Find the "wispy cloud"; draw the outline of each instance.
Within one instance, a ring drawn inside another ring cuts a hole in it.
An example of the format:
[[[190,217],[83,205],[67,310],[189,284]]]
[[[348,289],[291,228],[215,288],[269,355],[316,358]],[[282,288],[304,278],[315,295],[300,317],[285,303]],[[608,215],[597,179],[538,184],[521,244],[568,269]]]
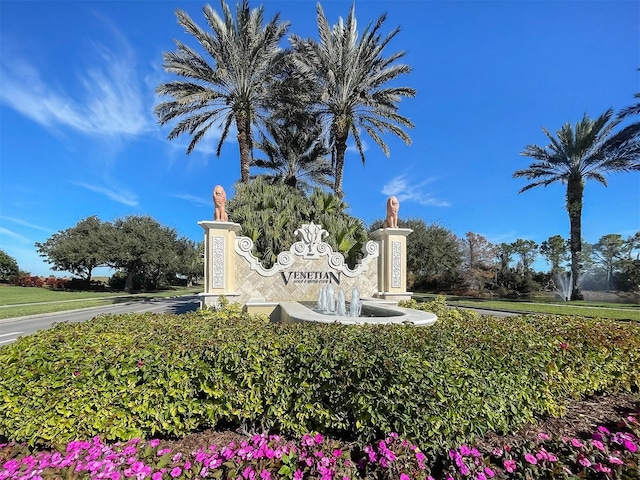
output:
[[[76,182],[75,185],[79,186],[99,194],[103,195],[112,200],[125,205],[130,206],[137,206],[138,204],[137,197],[132,193],[120,190],[116,190],[102,186]]]
[[[211,199],[205,199],[188,194],[176,194],[171,197],[182,199],[191,203],[197,206],[212,207],[213,203]]]
[[[508,232],[494,233],[488,234],[478,233],[483,236],[490,242],[496,245],[503,243],[511,243],[515,241],[518,237],[517,232],[512,230]],[[532,238],[530,237],[519,237],[522,238]]]
[[[3,227],[0,227],[0,235],[4,235],[9,237],[15,240],[17,240],[23,243],[33,243],[30,239]]]
[[[440,207],[446,207],[451,206],[449,202],[435,198],[429,193],[423,190],[423,187],[432,181],[431,179],[424,180],[415,184],[411,184],[407,179],[407,175],[401,175],[395,177],[383,186],[382,193],[385,195],[396,196],[400,202],[409,201],[424,205]]]
[[[54,86],[56,76],[50,72],[40,71],[26,59],[3,54],[0,60],[0,78],[2,85],[0,92],[0,101],[34,121],[49,129],[69,128],[90,135],[108,136],[121,135],[138,135],[154,127],[147,107],[144,103],[144,93],[141,88],[142,84],[134,68],[136,63],[132,49],[123,37],[115,35],[117,51],[102,45],[94,45],[93,57],[99,61],[85,68],[77,74],[77,88],[68,86],[66,90]]]
[[[53,230],[31,223],[21,219],[16,218],[2,215],[4,216],[0,216],[0,219],[26,227],[38,230],[47,233],[53,232]]]

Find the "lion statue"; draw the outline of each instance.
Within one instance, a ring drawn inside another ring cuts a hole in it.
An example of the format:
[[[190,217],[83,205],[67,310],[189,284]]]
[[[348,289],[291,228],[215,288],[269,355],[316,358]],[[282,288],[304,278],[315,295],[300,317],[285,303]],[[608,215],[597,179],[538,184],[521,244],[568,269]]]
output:
[[[224,189],[221,185],[216,185],[213,190],[213,194],[212,194],[214,206],[214,221],[228,222],[228,216],[225,209],[226,199],[226,194]]]
[[[395,196],[391,196],[387,201],[386,208],[386,218],[381,228],[398,228],[398,221],[399,201]]]

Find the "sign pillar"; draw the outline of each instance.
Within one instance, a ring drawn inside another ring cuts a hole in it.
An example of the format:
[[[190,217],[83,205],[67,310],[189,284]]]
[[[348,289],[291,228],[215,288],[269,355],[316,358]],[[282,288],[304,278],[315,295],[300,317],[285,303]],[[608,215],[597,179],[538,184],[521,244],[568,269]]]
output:
[[[412,293],[406,291],[407,276],[406,259],[406,237],[414,230],[403,228],[383,228],[375,231],[370,234],[371,238],[380,242],[380,254],[378,258],[378,297],[395,301],[407,300],[411,298]]]
[[[235,301],[240,295],[236,290],[236,280],[235,245],[236,235],[240,230],[241,226],[237,223],[216,221],[202,221],[197,223],[204,229],[204,267],[205,287],[204,292],[200,294],[201,300],[201,308],[218,306],[220,296],[224,295],[231,302]]]

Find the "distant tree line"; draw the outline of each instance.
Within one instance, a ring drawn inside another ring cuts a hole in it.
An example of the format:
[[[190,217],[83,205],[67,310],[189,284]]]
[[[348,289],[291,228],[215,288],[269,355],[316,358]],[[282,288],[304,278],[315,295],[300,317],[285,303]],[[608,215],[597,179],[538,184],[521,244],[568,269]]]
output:
[[[571,276],[570,249],[569,241],[557,234],[539,244],[531,240],[519,239],[511,243],[493,244],[481,235],[469,232],[462,238],[457,237],[454,233],[437,224],[428,225],[421,219],[399,219],[399,227],[413,229],[413,233],[407,237],[407,266],[409,287],[415,291],[453,291],[472,295],[491,294],[503,297],[516,297],[542,291],[563,293],[561,284]],[[598,290],[636,292],[640,291],[640,231],[626,239],[618,234],[603,235],[594,245],[583,242],[583,255],[582,284],[586,290]],[[551,267],[545,271],[536,271],[533,266],[541,258]],[[381,227],[383,220],[377,220],[371,224],[370,231]]]
[[[78,222],[75,226],[54,234],[43,243],[35,243],[38,253],[51,264],[53,270],[69,272],[83,280],[88,287],[91,283],[93,270],[99,267],[110,267],[117,270],[110,282],[112,287],[127,291],[140,290],[152,290],[181,281],[189,284],[203,276],[203,265],[201,257],[202,247],[189,239],[179,236],[174,229],[164,226],[149,216],[130,216],[110,222],[104,222],[94,215]]]
[[[428,225],[420,218],[399,219],[399,226],[414,230],[407,238],[407,267],[409,288],[415,291],[454,292],[475,295],[489,294],[504,297],[517,297],[542,291],[562,293],[562,282],[570,276],[570,242],[557,234],[539,244],[531,240],[519,239],[511,243],[493,244],[481,235],[469,231],[462,239],[439,224]],[[154,289],[179,282],[193,283],[203,276],[202,245],[178,236],[175,230],[161,225],[150,217],[132,216],[106,223],[92,216],[36,245],[38,251],[56,270],[71,272],[81,281],[72,283],[77,288],[90,285],[94,268],[107,266],[117,270],[110,280],[111,287],[128,291]],[[273,185],[259,178],[248,184],[242,184],[229,204],[230,219],[242,225],[241,235],[250,237],[254,243],[254,254],[260,258],[265,266],[272,266],[279,252],[287,250],[296,239],[294,232],[302,223],[311,222],[321,225],[330,232],[325,241],[346,257],[348,264],[352,266],[363,256],[362,247],[368,239],[367,229],[362,221],[346,213],[347,205],[334,194],[317,189],[308,194],[285,184]],[[593,244],[583,242],[583,285],[586,290],[640,292],[640,231],[627,238],[617,234],[606,234]],[[0,250],[0,281],[33,286],[34,278],[19,269],[16,260]],[[548,270],[536,271],[533,265],[541,258],[550,266]],[[369,226],[369,231],[380,228],[383,221],[378,219]]]

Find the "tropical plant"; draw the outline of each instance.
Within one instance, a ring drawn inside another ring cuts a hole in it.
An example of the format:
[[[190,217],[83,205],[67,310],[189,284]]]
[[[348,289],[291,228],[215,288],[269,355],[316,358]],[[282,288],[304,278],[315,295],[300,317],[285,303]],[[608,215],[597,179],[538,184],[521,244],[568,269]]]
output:
[[[614,131],[621,121],[620,117],[612,120],[613,110],[609,109],[593,121],[585,114],[582,120],[576,123],[575,128],[568,122],[558,130],[555,137],[544,127],[543,131],[551,143],[547,146],[529,145],[520,154],[537,160],[527,168],[514,172],[513,177],[523,177],[532,182],[520,189],[520,193],[535,187],[549,185],[556,182],[566,183],[566,208],[569,216],[570,231],[571,272],[574,283],[571,295],[572,300],[581,299],[580,286],[582,239],[582,211],[585,182],[591,179],[607,185],[605,173],[640,170],[640,122],[633,123],[618,131]]]
[[[638,99],[638,102],[634,105],[628,107],[624,109],[619,112],[618,117],[622,119],[627,117],[636,115],[640,115],[640,93],[636,93],[634,97],[634,98]]]
[[[363,142],[359,130],[364,130],[389,157],[389,150],[379,133],[391,132],[408,144],[412,141],[402,127],[413,127],[412,121],[398,113],[398,104],[403,97],[414,97],[417,92],[412,88],[387,84],[403,74],[411,73],[411,66],[395,62],[404,56],[404,51],[396,52],[387,57],[383,57],[383,50],[400,30],[396,28],[384,38],[380,32],[387,15],[382,15],[373,26],[369,24],[359,36],[355,14],[355,3],[351,8],[345,24],[341,17],[339,22],[331,28],[319,2],[317,8],[317,20],[320,42],[291,35],[290,39],[295,55],[296,64],[302,75],[315,83],[318,94],[316,108],[328,125],[327,134],[335,170],[334,191],[341,199],[345,195],[342,189],[345,155],[349,136],[352,135],[364,165],[365,159]]]
[[[331,245],[334,250],[344,254],[347,264],[353,266],[361,254],[360,250],[367,239],[366,229],[360,220],[347,214],[348,205],[333,194],[317,188],[308,197],[302,190],[294,188],[284,183],[271,184],[261,176],[246,184],[240,183],[235,186],[236,192],[227,207],[230,219],[242,225],[241,235],[251,238],[254,243],[254,253],[268,268],[275,262],[279,253],[288,249],[296,238],[294,233],[302,224],[311,222],[321,225],[330,234],[323,240]]]
[[[322,140],[322,126],[317,115],[310,112],[298,111],[296,115],[291,115],[287,112],[281,112],[266,122],[266,129],[268,136],[263,133],[255,146],[266,155],[267,159],[254,159],[253,166],[273,172],[263,175],[265,179],[274,182],[282,182],[295,188],[299,188],[307,192],[311,190],[314,185],[331,186],[333,182],[332,177],[333,169],[327,156],[330,152]]]
[[[248,0],[237,3],[235,20],[229,6],[221,0],[222,17],[208,4],[202,9],[211,31],[202,30],[183,10],[176,10],[177,21],[188,33],[194,36],[213,64],[192,48],[175,39],[177,50],[163,54],[165,71],[186,79],[162,83],[155,91],[160,95],[168,95],[174,99],[157,104],[155,113],[161,125],[180,118],[168,136],[170,140],[186,132],[193,136],[186,153],[191,153],[194,148],[213,127],[222,127],[216,153],[220,155],[222,146],[232,127],[236,127],[240,156],[241,181],[248,182],[253,147],[252,126],[260,124],[265,116],[265,108],[269,100],[269,87],[276,75],[285,57],[285,51],[279,47],[279,41],[285,36],[289,26],[289,22],[280,22],[278,13],[263,27],[264,11],[263,6],[250,10]]]

